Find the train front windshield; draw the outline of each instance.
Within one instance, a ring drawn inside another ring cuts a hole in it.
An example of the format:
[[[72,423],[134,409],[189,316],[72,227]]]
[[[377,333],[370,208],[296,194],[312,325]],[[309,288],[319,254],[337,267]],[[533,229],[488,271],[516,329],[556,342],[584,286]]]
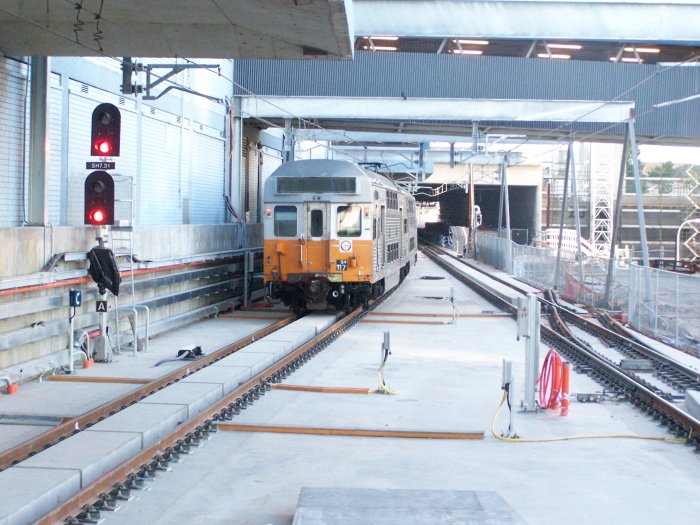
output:
[[[345,206],[338,206],[337,211],[337,234],[341,237],[357,237],[361,235],[361,216],[362,208],[358,205],[349,205]]]

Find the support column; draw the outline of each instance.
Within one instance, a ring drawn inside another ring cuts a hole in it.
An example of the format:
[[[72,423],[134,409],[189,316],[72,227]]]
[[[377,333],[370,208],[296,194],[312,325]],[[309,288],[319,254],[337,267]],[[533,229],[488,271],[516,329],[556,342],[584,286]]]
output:
[[[553,287],[555,290],[558,286],[560,274],[561,252],[563,237],[563,230],[567,203],[568,183],[569,176],[570,156],[571,151],[567,149],[567,157],[565,169],[564,186],[563,190],[562,205],[560,212],[560,221],[557,253],[555,267],[555,273],[554,278]]]
[[[293,128],[291,119],[285,119],[284,147],[283,158],[283,162],[290,162],[294,161],[295,157],[295,142]]]
[[[32,56],[30,70],[31,87],[30,132],[30,156],[28,194],[28,224],[44,226],[48,223],[48,189],[49,129],[49,89],[50,73],[48,56]]]
[[[572,196],[577,247],[578,277],[580,287],[583,283],[583,261],[581,243],[581,233],[579,207],[579,197],[577,191],[577,186],[575,166],[575,158],[573,150],[573,140],[570,140],[569,145],[569,152],[567,156],[570,160],[571,179],[572,191]]]
[[[602,306],[605,308],[612,307],[610,295],[614,278],[614,270],[616,258],[616,250],[621,222],[621,216],[622,200],[624,189],[624,184],[628,152],[629,134],[629,128],[625,125],[625,135],[621,160],[616,202],[614,207],[613,222],[611,234],[610,257],[608,261],[605,290]]]
[[[231,161],[229,195],[232,206],[241,214],[243,201],[242,200],[241,188],[244,175],[242,173],[243,141],[241,110],[241,97],[233,97],[233,103],[231,109],[232,113],[231,120],[231,137],[230,148],[231,148],[230,157]]]
[[[638,150],[636,142],[636,136],[634,124],[634,114],[633,111],[627,123],[629,135],[629,142],[634,178],[638,219],[640,235],[640,242],[642,251],[642,255],[644,278],[644,284],[646,293],[645,300],[645,306],[648,307],[652,299],[652,291],[648,249],[645,222],[643,203],[638,158]]]

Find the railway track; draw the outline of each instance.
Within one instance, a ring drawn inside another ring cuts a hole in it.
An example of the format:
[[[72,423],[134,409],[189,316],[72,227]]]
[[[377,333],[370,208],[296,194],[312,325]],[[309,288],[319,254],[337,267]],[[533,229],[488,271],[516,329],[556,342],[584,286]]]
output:
[[[695,446],[696,452],[700,452],[700,421],[685,411],[681,405],[683,394],[687,389],[700,390],[700,376],[697,371],[620,333],[624,329],[609,316],[603,316],[602,322],[608,325],[603,326],[583,317],[560,305],[553,294],[547,293],[539,297],[551,326],[541,325],[541,338],[573,363],[576,371],[586,374],[604,386],[606,391],[628,401],[664,426],[677,437],[684,438],[689,445]],[[516,316],[516,307],[504,298],[473,279],[469,279],[452,264],[444,260],[444,255],[521,293],[527,292],[509,282],[490,275],[465,261],[436,247],[424,245],[420,247],[425,254],[455,277],[471,287],[502,309]],[[596,350],[591,342],[574,333],[569,323],[595,338],[608,348],[644,367],[643,371],[627,369],[613,359],[604,351]],[[669,388],[660,388],[659,383],[666,384]],[[650,377],[656,378],[660,381],[651,382]]]
[[[120,500],[129,499],[133,491],[141,489],[147,480],[152,479],[158,470],[167,470],[169,464],[198,445],[211,434],[217,432],[217,423],[226,423],[272,389],[272,383],[279,383],[331,343],[389,296],[391,292],[370,303],[369,311],[359,308],[349,313],[283,358],[251,378],[198,415],[182,425],[168,436],[108,473],[37,522],[41,524],[65,523],[70,524],[99,522],[101,512],[115,509]],[[262,331],[244,340],[260,340]],[[274,325],[268,328],[268,334],[273,332]],[[285,324],[289,324],[292,319],[288,317]]]
[[[0,471],[12,466],[61,441],[128,407],[150,395],[231,354],[251,343],[276,331],[294,321],[295,317],[288,317],[277,322],[217,351],[194,360],[186,360],[183,366],[163,376],[145,384],[88,412],[76,417],[67,419],[60,424],[43,433],[12,448],[0,453]]]

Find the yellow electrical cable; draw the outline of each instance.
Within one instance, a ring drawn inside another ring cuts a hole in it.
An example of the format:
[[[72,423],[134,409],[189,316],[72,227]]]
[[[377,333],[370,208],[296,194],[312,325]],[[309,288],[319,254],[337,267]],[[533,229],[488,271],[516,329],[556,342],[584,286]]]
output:
[[[383,379],[382,372],[386,361],[386,357],[380,365],[379,369],[377,371],[377,376],[379,387],[380,388],[374,392],[383,393],[391,395],[395,395],[397,392],[387,387]]]
[[[456,324],[456,322],[459,317],[460,313],[453,300],[452,303],[452,307],[454,312],[456,312],[457,313],[453,313],[453,319],[444,323],[445,324]]]
[[[594,435],[577,435],[565,437],[543,438],[511,438],[498,435],[495,431],[495,424],[498,417],[507,398],[507,392],[504,392],[502,399],[495,412],[491,426],[491,432],[494,437],[499,440],[509,442],[517,442],[540,443],[584,439],[596,439],[617,438],[638,439],[664,441],[669,443],[682,444],[686,442],[686,439],[672,438],[665,436],[649,436],[634,434],[616,434]]]

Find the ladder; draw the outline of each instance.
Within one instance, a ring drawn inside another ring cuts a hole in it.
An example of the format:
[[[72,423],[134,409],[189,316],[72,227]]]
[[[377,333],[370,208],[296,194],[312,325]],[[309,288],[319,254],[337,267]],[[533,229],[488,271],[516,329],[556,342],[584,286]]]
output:
[[[130,294],[130,304],[124,304],[120,307],[119,298],[115,296],[115,307],[116,353],[121,353],[120,314],[126,310],[134,312],[132,331],[133,331],[133,355],[136,355],[138,343],[137,329],[138,323],[138,316],[135,301],[133,237],[133,228],[135,216],[135,180],[131,175],[113,174],[115,185],[115,224],[110,227],[110,247],[117,260],[128,261],[128,272],[119,290]]]

